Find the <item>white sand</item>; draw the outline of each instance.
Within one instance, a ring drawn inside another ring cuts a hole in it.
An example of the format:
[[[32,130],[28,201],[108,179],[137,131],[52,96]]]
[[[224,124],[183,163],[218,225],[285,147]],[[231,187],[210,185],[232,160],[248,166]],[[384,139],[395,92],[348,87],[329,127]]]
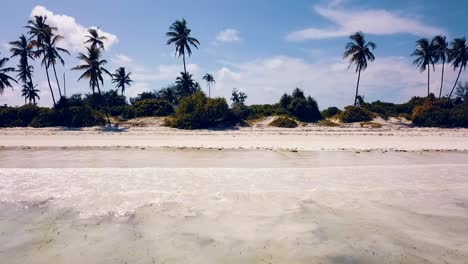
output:
[[[123,263],[344,263],[468,263],[468,155],[468,130],[417,129],[399,128],[372,130],[353,128],[327,129],[310,127],[292,130],[266,129],[242,129],[235,131],[181,131],[164,128],[134,128],[118,133],[89,129],[82,131],[64,131],[60,129],[12,129],[0,130],[0,171],[0,263],[66,264]],[[158,148],[162,146],[215,148],[211,150]],[[354,151],[307,151],[323,149],[330,150],[350,149]],[[297,148],[299,153],[283,150]],[[392,149],[410,152],[385,151]],[[421,150],[449,150],[453,152]]]

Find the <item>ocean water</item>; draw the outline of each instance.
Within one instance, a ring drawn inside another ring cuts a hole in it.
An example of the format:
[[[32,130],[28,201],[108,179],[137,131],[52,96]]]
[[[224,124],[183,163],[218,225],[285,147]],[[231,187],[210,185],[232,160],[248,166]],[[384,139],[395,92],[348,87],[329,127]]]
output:
[[[434,262],[463,263],[468,257],[468,153],[458,152],[387,153],[319,152],[300,152],[229,150],[111,149],[41,149],[31,150],[5,149],[0,152],[0,258],[8,263],[268,263],[414,263]]]

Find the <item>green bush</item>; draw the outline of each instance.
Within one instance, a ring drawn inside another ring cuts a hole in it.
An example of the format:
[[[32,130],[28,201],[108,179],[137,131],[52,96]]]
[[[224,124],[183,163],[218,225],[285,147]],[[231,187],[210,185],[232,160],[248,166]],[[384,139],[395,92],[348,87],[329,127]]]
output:
[[[283,128],[296,128],[298,125],[298,123],[293,119],[289,117],[281,116],[283,117],[278,117],[273,120],[269,125],[271,126]]]
[[[466,103],[455,104],[446,99],[437,99],[433,97],[427,97],[422,105],[415,107],[412,117],[414,125],[426,127],[468,127],[468,104]]]
[[[27,104],[29,105],[25,105],[18,108],[18,113],[17,117],[19,121],[20,119],[24,126],[28,126],[34,118],[35,117],[38,115],[41,109],[35,105]]]
[[[330,107],[326,109],[321,112],[322,117],[325,118],[329,118],[341,113],[341,110],[339,108],[335,107]]]
[[[166,125],[176,128],[187,129],[195,129],[206,128],[218,125],[226,121],[229,115],[229,108],[224,98],[219,98],[215,99],[207,98],[203,92],[197,92],[182,99],[173,117],[166,119]]]
[[[284,94],[280,100],[280,105],[288,114],[297,118],[301,121],[306,122],[317,122],[323,118],[320,112],[316,101],[310,96],[306,98],[302,90],[296,88],[292,95]]]
[[[55,109],[43,108],[39,111],[37,116],[32,119],[30,126],[38,128],[41,127],[53,127],[57,126],[76,127],[85,127],[100,126],[105,124],[104,116],[100,111],[95,111],[89,107],[68,107],[63,109]]]
[[[265,104],[263,105],[254,105],[248,106],[247,115],[242,119],[258,119],[264,117],[272,116],[281,115],[287,114],[287,110],[286,112],[279,104]]]
[[[60,118],[56,111],[52,109],[46,108],[42,109],[41,110],[37,116],[33,118],[30,124],[30,126],[37,128],[42,127],[50,127],[57,126],[56,123],[59,122]]]
[[[356,106],[347,106],[349,107],[345,107],[345,109],[339,116],[339,117],[341,121],[346,123],[361,122],[371,121],[374,117],[374,114],[368,110],[362,107]]]
[[[153,99],[145,99],[135,103],[133,106],[134,108],[135,117],[158,116],[166,116],[171,115],[174,111],[172,104],[168,101],[167,100]]]
[[[18,112],[17,108],[9,107],[0,107],[0,127],[14,127],[15,125],[18,121]]]

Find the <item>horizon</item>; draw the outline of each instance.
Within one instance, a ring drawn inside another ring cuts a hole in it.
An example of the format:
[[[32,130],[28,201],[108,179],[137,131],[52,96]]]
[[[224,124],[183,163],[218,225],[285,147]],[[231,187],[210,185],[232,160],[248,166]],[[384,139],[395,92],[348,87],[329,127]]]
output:
[[[123,66],[133,73],[134,85],[127,89],[126,98],[133,97],[143,92],[157,90],[172,84],[183,69],[182,60],[176,57],[172,46],[167,46],[165,33],[176,19],[185,18],[192,33],[202,44],[187,61],[188,70],[206,92],[206,85],[202,78],[205,73],[213,73],[216,82],[211,95],[229,99],[234,87],[248,94],[247,104],[277,103],[282,94],[292,92],[297,86],[316,99],[321,109],[331,106],[341,107],[352,104],[357,76],[352,68],[348,70],[348,61],[343,59],[342,55],[349,36],[357,31],[364,31],[367,40],[377,43],[376,58],[362,75],[360,90],[366,101],[378,100],[399,103],[409,100],[412,96],[423,96],[427,94],[426,74],[419,72],[410,56],[418,39],[424,37],[429,39],[438,34],[446,35],[448,39],[465,36],[463,26],[457,23],[468,3],[447,3],[445,14],[440,14],[440,8],[435,1],[424,2],[417,0],[409,4],[404,1],[385,1],[378,3],[367,1],[345,0],[323,1],[298,1],[293,4],[273,3],[263,0],[251,4],[246,1],[238,1],[234,4],[205,1],[176,3],[143,1],[136,5],[123,1],[113,1],[111,10],[103,3],[93,3],[94,13],[86,11],[88,0],[77,3],[66,3],[55,1],[26,1],[19,3],[6,3],[6,10],[10,11],[2,17],[2,24],[7,25],[0,39],[0,57],[10,57],[8,42],[17,40],[20,35],[26,33],[24,27],[32,15],[46,15],[50,24],[58,27],[58,33],[66,38],[57,45],[71,51],[71,56],[65,56],[66,67],[58,66],[59,77],[65,70],[67,81],[67,95],[91,92],[86,81],[76,82],[80,73],[69,71],[80,62],[75,57],[84,47],[83,40],[86,28],[98,26],[108,39],[104,56],[109,62],[107,68],[112,72],[119,67]],[[52,106],[44,70],[36,60],[34,78],[41,92],[40,106]],[[14,92],[8,87],[0,98],[0,104],[23,105],[20,85],[14,84]],[[444,94],[449,93],[457,73],[447,66],[446,71]],[[440,86],[440,67],[436,67],[436,73],[431,73],[431,92],[436,93]],[[114,85],[107,78],[104,90],[114,89]],[[242,15],[247,8],[256,11],[254,15]],[[14,68],[18,62],[14,57],[7,65]],[[100,15],[113,11],[113,15]],[[465,81],[463,74],[460,81]]]

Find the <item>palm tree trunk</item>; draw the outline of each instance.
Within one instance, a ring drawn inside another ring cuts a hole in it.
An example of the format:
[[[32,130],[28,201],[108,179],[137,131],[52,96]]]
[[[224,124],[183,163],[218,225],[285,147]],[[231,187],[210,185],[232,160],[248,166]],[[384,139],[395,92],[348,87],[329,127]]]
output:
[[[97,86],[100,97],[104,100],[104,110],[108,123],[109,128],[111,126],[110,117],[109,118],[107,103],[100,90],[99,82],[98,84],[97,82]]]
[[[354,105],[355,106],[357,105],[357,101],[359,86],[360,83],[361,69],[359,69],[357,84],[356,88],[356,92],[355,96]]]
[[[454,85],[448,98],[449,99],[450,99],[455,89],[462,71],[463,67],[460,67],[460,69],[456,80]]]
[[[430,67],[428,67],[428,81],[427,85],[428,91],[428,97],[430,94]]]
[[[441,98],[443,88],[444,78],[444,72],[445,64],[445,60],[443,60],[442,69],[441,85],[440,87],[439,98]]]
[[[211,98],[211,85],[212,84],[208,83],[209,93],[209,98]]]
[[[44,67],[46,68],[46,74],[50,90],[53,101],[54,107],[56,104],[56,103],[53,91],[50,80],[50,77],[48,71],[48,66]]]
[[[183,59],[184,69],[184,73],[187,74],[186,68],[185,53],[183,53]]]
[[[56,70],[55,63],[52,63],[55,77],[56,79],[56,81],[58,88],[60,98],[62,98],[61,88],[60,85],[57,75]]]

